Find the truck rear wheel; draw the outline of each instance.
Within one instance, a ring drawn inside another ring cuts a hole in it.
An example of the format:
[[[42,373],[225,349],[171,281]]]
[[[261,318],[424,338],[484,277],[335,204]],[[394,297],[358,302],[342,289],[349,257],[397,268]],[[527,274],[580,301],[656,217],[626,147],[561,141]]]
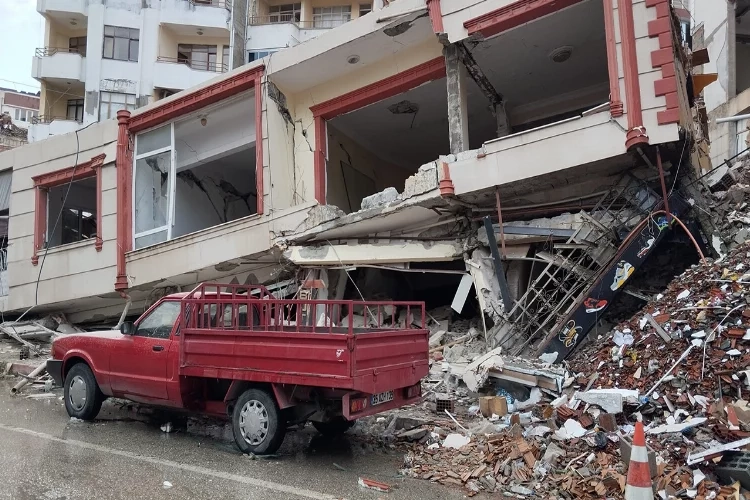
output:
[[[349,421],[341,417],[336,417],[325,422],[317,422],[313,421],[312,424],[318,432],[327,437],[334,437],[343,434],[347,431],[354,425],[355,421]]]
[[[100,390],[94,375],[89,366],[84,363],[76,363],[69,371],[66,376],[64,384],[64,398],[66,410],[69,416],[85,420],[93,420],[98,415],[105,397]]]
[[[261,455],[275,453],[282,443],[286,432],[285,422],[281,418],[281,412],[273,396],[264,390],[258,389],[249,389],[240,396],[235,405],[232,416],[233,433],[237,447],[244,453]]]

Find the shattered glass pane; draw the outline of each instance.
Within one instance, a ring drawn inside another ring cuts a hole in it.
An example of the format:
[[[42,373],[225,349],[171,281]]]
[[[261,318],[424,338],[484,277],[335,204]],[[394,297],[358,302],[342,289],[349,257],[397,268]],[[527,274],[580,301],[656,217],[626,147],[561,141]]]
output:
[[[136,160],[135,190],[135,234],[166,226],[168,219],[170,188],[169,176],[171,159],[171,150],[149,157]]]

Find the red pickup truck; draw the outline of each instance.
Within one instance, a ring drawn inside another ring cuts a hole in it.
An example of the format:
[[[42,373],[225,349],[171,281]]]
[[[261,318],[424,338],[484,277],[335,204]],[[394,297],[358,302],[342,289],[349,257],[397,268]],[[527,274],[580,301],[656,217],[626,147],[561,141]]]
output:
[[[86,420],[95,419],[105,398],[116,397],[168,408],[231,418],[235,442],[243,453],[266,454],[277,451],[289,426],[311,422],[323,435],[345,432],[357,418],[417,402],[421,399],[421,379],[428,373],[428,332],[425,328],[424,302],[376,302],[275,299],[263,286],[251,285],[200,284],[192,292],[166,296],[146,311],[135,323],[123,323],[120,329],[76,334],[55,339],[47,369],[57,383],[64,387],[64,400],[68,415]]]

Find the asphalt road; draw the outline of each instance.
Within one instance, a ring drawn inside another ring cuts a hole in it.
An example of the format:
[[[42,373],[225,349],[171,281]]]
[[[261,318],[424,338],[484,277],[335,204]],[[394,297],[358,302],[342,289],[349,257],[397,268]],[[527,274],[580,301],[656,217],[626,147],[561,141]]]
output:
[[[186,419],[119,402],[106,402],[99,419],[92,423],[71,420],[66,413],[59,390],[51,398],[37,399],[10,396],[11,380],[0,380],[0,498],[17,500],[128,499],[261,499],[265,500],[298,499],[330,500],[339,499],[376,499],[448,500],[464,498],[464,493],[424,481],[398,477],[402,454],[373,445],[357,437],[342,437],[332,440],[322,438],[310,428],[288,434],[276,458],[253,459],[238,452],[231,441],[231,434],[221,422],[204,419]],[[396,485],[390,494],[361,489],[357,484],[359,476]],[[167,420],[173,421],[176,431],[166,434],[159,427]]]

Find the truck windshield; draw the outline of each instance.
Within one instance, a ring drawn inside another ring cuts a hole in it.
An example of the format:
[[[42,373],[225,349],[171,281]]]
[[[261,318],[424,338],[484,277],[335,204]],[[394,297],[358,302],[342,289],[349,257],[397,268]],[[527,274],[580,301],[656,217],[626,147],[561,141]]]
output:
[[[176,301],[168,301],[161,304],[139,323],[137,328],[136,335],[140,336],[165,339],[169,337],[180,311],[180,302]]]

